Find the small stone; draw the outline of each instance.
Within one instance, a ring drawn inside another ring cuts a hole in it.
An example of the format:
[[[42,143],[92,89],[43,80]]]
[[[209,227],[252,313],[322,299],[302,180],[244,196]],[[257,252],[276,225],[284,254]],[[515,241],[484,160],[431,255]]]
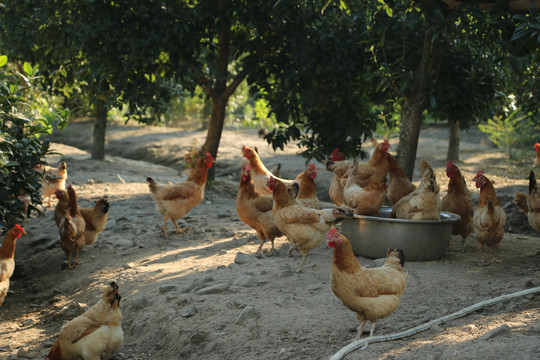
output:
[[[133,310],[139,310],[145,308],[148,304],[149,302],[147,297],[143,295],[133,299],[130,301],[130,305]]]
[[[95,180],[91,178],[87,180],[87,184],[92,185],[96,184],[95,183]]]
[[[218,213],[217,217],[220,218],[228,218],[232,217],[232,212],[230,210],[226,210],[226,211],[219,213]]]
[[[237,252],[234,262],[237,264],[241,265],[247,263],[248,259],[247,260],[247,255],[241,252]]]
[[[197,307],[193,306],[188,306],[190,307],[185,308],[182,313],[182,317],[187,318],[193,316],[198,313],[198,311]]]
[[[221,283],[219,284],[197,290],[195,293],[197,295],[204,295],[220,293],[225,291],[230,287],[229,283]]]
[[[510,328],[507,324],[503,324],[503,325],[489,331],[483,335],[478,339],[483,340],[488,340],[500,335],[502,335],[510,332]]]
[[[192,335],[190,339],[192,343],[198,344],[203,343],[206,339],[208,335],[208,333],[203,331],[198,331]]]
[[[287,277],[292,275],[292,271],[289,269],[284,269],[286,270],[282,270],[279,274],[279,276],[280,278]]]
[[[135,264],[133,263],[126,263],[128,264],[124,264],[123,267],[125,269],[131,269],[135,267]]]
[[[243,325],[252,320],[257,319],[260,315],[258,311],[252,306],[248,304],[243,310],[235,322],[236,325]]]
[[[255,277],[250,275],[244,274],[246,275],[242,275],[235,281],[234,282],[235,285],[246,287],[255,287],[259,284],[258,283]]]

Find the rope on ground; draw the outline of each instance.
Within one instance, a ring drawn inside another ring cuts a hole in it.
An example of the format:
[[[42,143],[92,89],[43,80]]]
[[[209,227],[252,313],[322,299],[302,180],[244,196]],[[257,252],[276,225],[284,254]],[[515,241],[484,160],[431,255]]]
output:
[[[427,330],[433,326],[461,317],[485,307],[493,305],[501,302],[536,293],[540,293],[540,287],[538,287],[504,295],[491,299],[486,300],[463,309],[453,313],[420,325],[416,327],[398,333],[382,336],[375,336],[357,340],[344,347],[332,356],[330,360],[340,360],[352,352],[359,349],[362,350],[366,348],[368,344],[373,343],[396,340],[411,336],[420,332]]]

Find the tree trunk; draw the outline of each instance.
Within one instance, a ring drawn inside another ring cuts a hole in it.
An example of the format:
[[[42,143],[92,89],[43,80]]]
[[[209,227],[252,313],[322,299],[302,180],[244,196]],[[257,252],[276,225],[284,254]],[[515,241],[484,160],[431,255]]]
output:
[[[412,180],[416,158],[420,129],[422,121],[422,113],[423,109],[420,96],[410,98],[406,98],[403,106],[401,115],[402,125],[399,138],[398,157],[398,162],[401,167],[409,179]]]
[[[93,143],[92,148],[91,159],[100,160],[104,160],[105,156],[105,139],[107,120],[107,116],[108,110],[104,101],[98,100],[96,103],[96,107],[94,111],[94,115],[96,119],[93,134]]]
[[[219,94],[222,96],[217,96],[213,99],[211,116],[209,121],[206,139],[204,144],[202,147],[202,153],[209,152],[216,160],[225,118],[225,112],[228,100],[228,96],[224,94]],[[212,166],[209,170],[207,180],[215,180],[215,166]],[[239,155],[240,153],[240,146],[239,148]]]
[[[449,142],[447,154],[447,161],[451,160],[455,162],[459,161],[459,141],[460,143],[459,134],[459,120],[449,119]]]

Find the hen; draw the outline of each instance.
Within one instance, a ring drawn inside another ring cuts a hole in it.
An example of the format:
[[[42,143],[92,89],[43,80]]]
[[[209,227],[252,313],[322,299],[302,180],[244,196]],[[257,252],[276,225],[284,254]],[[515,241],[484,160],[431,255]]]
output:
[[[433,182],[434,184],[435,189],[434,190],[437,195],[440,191],[440,187],[437,183],[435,174],[432,167],[431,166],[425,159],[421,159],[419,163],[419,167],[421,180],[419,185],[415,191],[419,193],[423,186],[429,182]]]
[[[25,230],[18,225],[16,225],[8,231],[5,236],[1,247],[0,248],[0,306],[2,305],[3,301],[6,296],[9,289],[10,279],[13,273],[15,267],[14,256],[16,245],[16,240],[22,235],[26,234]]]
[[[398,201],[405,196],[409,194],[415,190],[416,186],[410,181],[393,156],[389,153],[387,153],[388,171],[388,180],[387,197],[389,202],[392,206]]]
[[[118,286],[115,282],[111,282],[111,284],[105,287],[102,297],[97,303],[84,313],[68,322],[61,328],[58,336],[45,360],[67,360],[84,359],[89,360],[110,359],[122,346],[124,337],[121,325],[122,319],[122,315],[119,306],[121,298]]]
[[[316,185],[314,181],[318,173],[317,167],[313,164],[309,164],[307,169],[303,172],[297,176],[296,181],[299,185],[299,190],[296,199],[297,202],[307,207],[320,210],[322,207],[318,198],[317,193]]]
[[[365,187],[372,181],[384,181],[388,172],[388,164],[386,154],[390,146],[389,142],[386,139],[377,145],[369,161],[367,162],[358,163],[358,169],[357,180],[360,187]],[[342,187],[345,187],[347,180],[348,180],[352,162],[344,160],[335,162],[331,160],[326,162],[326,169],[337,175]],[[339,201],[339,193],[337,198]],[[343,203],[335,205],[339,206]]]
[[[537,183],[534,171],[531,170],[529,176],[529,191],[528,195],[519,191],[514,194],[514,202],[521,208],[528,219],[529,224],[537,231],[540,231],[540,189]]]
[[[359,186],[358,173],[358,163],[357,159],[353,159],[353,164],[350,171],[348,180],[344,188],[343,197],[344,195],[344,204],[354,209],[355,213],[361,215],[366,215],[370,216],[376,214],[383,204],[386,197],[386,184],[387,183],[375,180],[371,181],[367,186],[363,187]]]
[[[158,212],[164,216],[163,227],[162,227],[164,235],[167,239],[167,220],[170,219],[176,227],[177,233],[183,233],[190,228],[181,230],[176,221],[183,217],[188,213],[203,200],[208,171],[208,169],[216,162],[209,152],[199,159],[193,169],[189,177],[183,182],[176,184],[162,184],[156,183],[151,177],[147,178],[147,182]]]
[[[536,143],[534,146],[536,152],[535,161],[537,165],[540,165],[540,143]]]
[[[262,196],[255,191],[252,179],[250,173],[249,164],[242,170],[242,174],[236,201],[236,210],[239,217],[243,222],[255,230],[260,241],[260,245],[256,252],[260,253],[265,242],[268,240],[272,243],[272,253],[275,253],[274,243],[274,239],[283,235],[275,224],[272,210],[273,204],[273,200],[272,196]]]
[[[276,178],[272,173],[266,167],[261,160],[258,154],[255,150],[244,145],[242,149],[243,155],[248,161],[250,168],[251,176],[256,192],[262,195],[272,195],[272,191],[268,188],[267,183],[271,177]],[[289,185],[295,182],[294,180],[288,180],[280,178],[277,178],[278,179],[288,185]]]
[[[377,320],[385,317],[392,313],[398,306],[406,286],[406,279],[409,274],[402,272],[405,261],[403,251],[399,249],[387,249],[386,260],[383,266],[374,268],[366,268],[359,264],[353,253],[349,240],[335,229],[331,229],[328,234],[328,246],[333,249],[333,255],[331,275],[331,288],[335,295],[342,301],[345,306],[357,314],[360,324],[357,336],[358,340],[361,336],[367,321],[371,321],[370,337],[374,333]]]
[[[85,221],[79,211],[77,203],[77,196],[74,188],[70,185],[68,185],[68,209],[64,214],[58,224],[60,236],[60,246],[66,254],[68,258],[67,270],[71,270],[79,264],[78,258],[80,250],[82,250],[86,244],[84,235],[85,229]],[[71,262],[72,252],[76,251],[76,258],[73,268]]]
[[[61,161],[57,168],[52,167],[45,165],[39,164],[34,167],[34,171],[35,170],[43,176],[40,182],[42,189],[42,195],[43,199],[48,198],[48,207],[52,206],[51,205],[51,197],[54,193],[57,188],[65,189],[67,177],[67,164]]]
[[[351,218],[354,214],[353,209],[342,207],[318,210],[306,207],[296,202],[294,198],[290,195],[284,183],[278,179],[272,177],[268,182],[268,186],[273,192],[273,196],[274,202],[273,209],[275,224],[286,237],[292,245],[289,251],[289,256],[293,249],[297,249],[302,255],[302,260],[298,272],[302,272],[306,257],[310,251],[320,245],[323,241],[329,229],[345,218]],[[293,184],[292,187],[298,187],[298,184]]]
[[[497,251],[504,234],[504,227],[506,223],[506,215],[500,204],[491,181],[484,175],[484,171],[480,169],[474,179],[477,188],[480,188],[480,195],[478,204],[474,214],[474,232],[480,252],[480,261],[483,262],[483,246],[494,247],[495,252],[493,261],[499,261],[497,258]]]
[[[391,217],[394,218],[414,220],[440,220],[440,211],[438,198],[436,192],[436,185],[431,179],[426,184],[422,186],[417,194],[415,192],[400,199],[392,208]]]
[[[338,206],[341,206],[344,202],[343,194],[344,186],[341,181],[341,177],[347,176],[353,161],[345,160],[345,156],[341,153],[340,153],[338,148],[335,148],[330,155],[330,160],[324,163],[327,170],[333,172],[331,183],[329,189],[329,195],[332,202]]]
[[[101,199],[96,202],[94,206],[87,208],[79,206],[79,211],[84,219],[85,223],[85,234],[84,232],[86,246],[96,241],[99,234],[104,231],[108,218],[109,213],[108,212],[110,204],[107,199]],[[57,226],[65,213],[68,209],[68,202],[69,198],[68,193],[64,190],[56,189],[55,194],[58,200],[55,210],[54,217]]]
[[[441,205],[442,210],[459,215],[461,219],[453,224],[452,229],[452,234],[461,236],[462,241],[461,246],[461,251],[464,252],[465,240],[473,230],[474,226],[473,218],[474,214],[473,204],[471,194],[467,187],[465,180],[457,166],[450,160],[447,164],[446,173],[450,180],[449,181],[447,194],[442,198]]]

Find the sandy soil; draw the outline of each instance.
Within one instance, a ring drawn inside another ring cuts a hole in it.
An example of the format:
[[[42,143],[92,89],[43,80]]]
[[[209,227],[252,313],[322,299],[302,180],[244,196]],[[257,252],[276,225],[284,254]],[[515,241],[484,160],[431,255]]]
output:
[[[55,136],[54,148],[61,154],[49,158],[51,165],[63,160],[68,163],[68,180],[78,192],[81,206],[90,206],[99,198],[107,196],[111,203],[109,223],[97,242],[81,251],[80,266],[73,271],[61,270],[65,257],[58,244],[59,234],[53,220],[53,209],[46,209],[43,215],[29,219],[26,228],[28,234],[17,241],[16,266],[9,293],[0,309],[0,359],[44,359],[62,324],[97,302],[103,285],[112,280],[118,281],[123,299],[121,304],[125,342],[116,359],[327,359],[355,339],[358,320],[332,293],[329,282],[332,252],[325,243],[308,255],[303,274],[295,273],[301,258],[285,256],[289,246],[285,238],[276,240],[278,255],[254,257],[258,242],[253,230],[239,220],[235,210],[242,145],[256,146],[268,167],[281,163],[283,177],[292,177],[305,169],[305,161],[294,154],[298,148],[292,145],[277,154],[252,131],[228,130],[224,132],[216,167],[217,181],[208,184],[204,201],[178,223],[192,229],[181,235],[175,234],[169,221],[169,239],[160,234],[162,217],[156,210],[144,179],[149,175],[161,182],[178,182],[186,177],[180,160],[194,143],[202,144],[205,133],[155,127],[113,126],[108,130],[107,161],[91,161],[87,152],[91,141],[91,129],[88,123],[71,123],[65,131]],[[438,261],[406,262],[407,286],[397,311],[377,323],[376,335],[388,335],[406,330],[488,299],[540,286],[540,239],[511,202],[513,191],[527,189],[527,175],[533,162],[517,164],[486,143],[480,133],[462,133],[460,168],[469,181],[481,167],[493,181],[510,220],[499,252],[502,262],[481,266],[475,262],[479,254],[473,235],[468,238],[465,253],[448,252]],[[353,352],[347,359],[481,359],[538,359],[540,352],[540,304],[538,295],[527,295],[479,310],[400,340],[371,344],[366,349]],[[446,130],[436,127],[422,129],[418,158],[424,157],[435,167],[442,193],[446,191],[447,179],[444,173],[447,139]],[[317,180],[321,199],[328,200],[327,192],[330,176],[323,168]],[[377,260],[357,257],[361,264],[372,266]],[[478,194],[471,180],[469,186],[476,201]],[[460,240],[452,237],[451,246],[457,246]]]

